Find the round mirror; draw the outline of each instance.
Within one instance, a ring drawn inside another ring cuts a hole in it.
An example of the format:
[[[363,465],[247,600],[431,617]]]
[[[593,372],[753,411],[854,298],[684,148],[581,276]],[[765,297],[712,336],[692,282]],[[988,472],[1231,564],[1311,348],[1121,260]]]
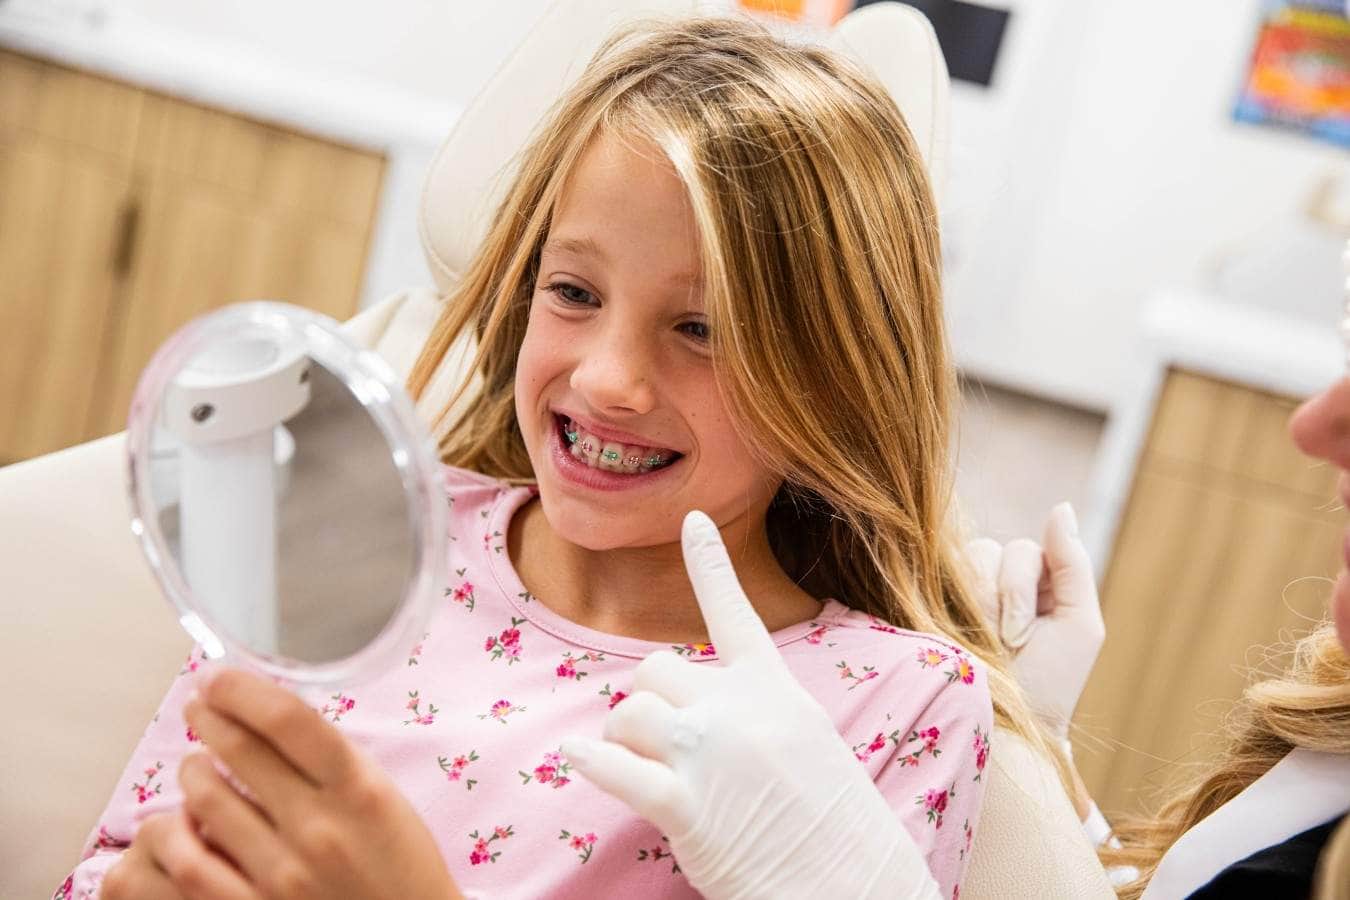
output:
[[[350,341],[331,319],[285,303],[257,302],[229,306],[190,322],[163,345],[140,376],[128,420],[129,487],[135,533],[182,624],[208,657],[239,663],[304,685],[327,686],[363,680],[396,661],[422,631],[444,576],[445,502],[433,440],[417,419],[398,378],[382,358]]]

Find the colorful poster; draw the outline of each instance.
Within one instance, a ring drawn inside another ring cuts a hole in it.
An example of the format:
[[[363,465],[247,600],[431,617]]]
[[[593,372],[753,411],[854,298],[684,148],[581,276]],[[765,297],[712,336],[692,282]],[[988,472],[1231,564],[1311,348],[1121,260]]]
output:
[[[1247,76],[1234,112],[1237,121],[1272,124],[1295,129],[1350,149],[1350,23],[1341,0],[1283,0],[1266,4]]]

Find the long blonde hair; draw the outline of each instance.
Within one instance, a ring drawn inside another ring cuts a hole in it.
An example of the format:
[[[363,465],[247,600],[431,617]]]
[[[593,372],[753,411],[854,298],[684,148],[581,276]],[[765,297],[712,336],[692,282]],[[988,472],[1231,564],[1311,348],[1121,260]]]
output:
[[[790,44],[756,24],[733,18],[692,18],[673,23],[640,23],[623,28],[607,41],[525,148],[518,171],[473,263],[452,293],[409,379],[412,395],[421,397],[450,347],[469,333],[478,345],[472,371],[482,382],[472,397],[467,379],[446,405],[438,431],[445,462],[518,483],[534,478],[513,409],[513,378],[543,244],[566,177],[597,133],[642,139],[660,148],[683,181],[697,221],[715,377],[748,447],[785,481],[766,514],[770,543],[786,573],[816,597],[830,597],[902,627],[944,635],[974,651],[986,662],[997,720],[1063,766],[1034,721],[1008,668],[1008,658],[969,590],[953,525],[949,435],[956,388],[942,320],[938,218],[923,159],[892,98],[882,86],[841,56],[822,48]],[[462,413],[445,420],[463,396]]]
[[[1141,877],[1117,891],[1122,898],[1138,898],[1142,893],[1164,853],[1187,831],[1263,775],[1295,747],[1350,756],[1350,661],[1331,624],[1326,622],[1294,645],[1288,670],[1249,686],[1227,720],[1228,741],[1216,760],[1204,765],[1203,773],[1166,803],[1154,817],[1116,821],[1115,830],[1123,848],[1102,850],[1103,861],[1110,865],[1135,865]],[[1350,822],[1339,827],[1323,852],[1317,896],[1325,900],[1350,898]]]

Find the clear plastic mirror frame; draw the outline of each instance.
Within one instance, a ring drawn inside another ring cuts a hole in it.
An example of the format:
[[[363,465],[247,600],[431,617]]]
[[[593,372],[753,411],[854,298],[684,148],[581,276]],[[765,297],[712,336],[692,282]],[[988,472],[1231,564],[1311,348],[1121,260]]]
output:
[[[132,399],[127,426],[128,489],[132,512],[131,528],[182,625],[207,656],[281,678],[299,686],[323,688],[365,681],[399,660],[422,633],[434,607],[437,587],[445,583],[446,506],[435,444],[391,367],[379,355],[354,343],[331,318],[293,305],[266,300],[231,305],[194,319],[164,342],[142,373]],[[169,384],[192,358],[216,338],[257,337],[294,345],[339,379],[370,416],[385,439],[406,498],[413,545],[412,573],[395,613],[369,645],[345,658],[322,663],[289,662],[255,653],[198,613],[191,591],[161,532],[151,492],[150,459],[152,438],[162,399]]]

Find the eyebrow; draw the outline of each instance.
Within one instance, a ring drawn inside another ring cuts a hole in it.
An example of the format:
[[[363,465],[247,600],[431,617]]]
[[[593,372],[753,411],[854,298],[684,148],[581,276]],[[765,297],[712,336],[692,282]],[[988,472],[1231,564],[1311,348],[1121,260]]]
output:
[[[557,237],[550,237],[542,249],[542,253],[554,254],[558,253],[595,258],[604,263],[609,263],[609,258],[600,245],[590,237],[577,238]],[[697,286],[700,282],[697,273],[676,273],[669,280],[670,284]]]

